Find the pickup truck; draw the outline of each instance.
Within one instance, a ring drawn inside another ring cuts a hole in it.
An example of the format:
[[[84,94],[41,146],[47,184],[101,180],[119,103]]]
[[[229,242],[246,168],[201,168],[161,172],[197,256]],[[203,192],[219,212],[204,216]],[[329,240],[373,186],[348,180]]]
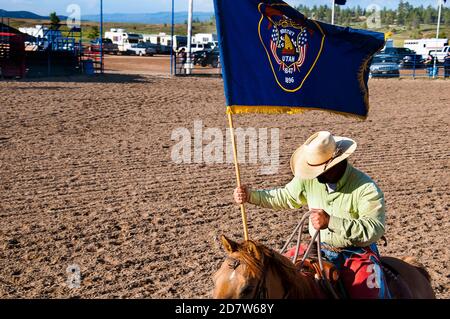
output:
[[[394,47],[386,47],[384,50],[380,51],[380,54],[384,54],[389,55],[395,57],[398,63],[400,63],[403,59],[406,56],[411,55],[416,53],[408,48]]]
[[[445,46],[440,50],[433,50],[429,52],[429,55],[434,58],[435,57],[437,57],[438,62],[439,62],[443,63],[445,59],[449,54],[450,56],[450,46]]]
[[[139,42],[141,43],[135,44],[131,44],[131,46],[127,49],[127,53],[132,55],[147,56],[152,56],[157,53],[156,46],[149,43]]]
[[[211,44],[209,43],[204,44],[202,43],[192,43],[191,46],[191,52],[194,53],[198,51],[211,50]],[[183,46],[178,49],[180,50],[184,48],[187,53],[187,47],[185,46]]]
[[[104,38],[103,40],[102,38],[103,49],[103,53],[106,54],[113,54],[117,55],[119,51],[117,44],[113,44],[112,40],[110,39]],[[90,41],[90,51],[97,52],[101,51],[100,50],[100,40],[98,37],[97,39]]]

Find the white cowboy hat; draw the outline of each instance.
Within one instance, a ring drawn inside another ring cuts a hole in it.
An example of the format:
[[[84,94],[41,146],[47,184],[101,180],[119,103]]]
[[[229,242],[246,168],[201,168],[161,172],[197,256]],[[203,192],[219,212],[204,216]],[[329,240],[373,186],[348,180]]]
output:
[[[310,136],[303,145],[296,149],[291,157],[290,164],[294,176],[303,179],[313,179],[320,175],[351,155],[355,151],[357,144],[354,140],[344,137],[334,136],[329,132],[325,131],[321,131]]]

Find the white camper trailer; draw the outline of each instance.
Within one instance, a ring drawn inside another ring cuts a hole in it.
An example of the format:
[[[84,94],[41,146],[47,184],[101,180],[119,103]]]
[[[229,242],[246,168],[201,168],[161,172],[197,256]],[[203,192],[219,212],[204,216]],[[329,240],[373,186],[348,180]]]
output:
[[[217,36],[216,34],[206,33],[198,33],[194,35],[193,39],[193,43],[205,44],[210,43],[217,41]]]
[[[161,45],[171,47],[171,45],[174,51],[178,51],[179,48],[187,45],[187,36],[175,35],[174,36],[174,40],[172,44],[172,39],[171,35],[163,35],[160,37],[161,43]]]
[[[418,54],[422,55],[423,58],[427,58],[429,55],[431,50],[432,51],[437,51],[441,50],[444,46],[448,45],[448,39],[414,39],[410,40],[405,40],[404,43],[404,47],[410,49],[414,51]]]
[[[161,34],[142,34],[142,38],[143,42],[148,42],[152,44],[159,45],[161,44],[161,38]],[[166,33],[162,34],[162,35],[166,35],[164,34]]]
[[[108,32],[105,32],[105,38],[110,39],[111,39],[113,43],[118,45],[119,51],[121,53],[128,53],[132,47],[136,45],[140,42],[142,42],[142,35],[138,34],[129,33],[124,30],[126,29],[112,29]]]
[[[174,35],[174,42],[172,46],[172,36],[162,32],[158,34],[143,34],[142,37],[142,41],[145,42],[149,42],[153,44],[155,44],[159,46],[166,52],[170,53],[170,47],[174,47],[173,48],[174,51],[178,51],[179,48],[187,45],[187,37],[185,36],[178,35]]]

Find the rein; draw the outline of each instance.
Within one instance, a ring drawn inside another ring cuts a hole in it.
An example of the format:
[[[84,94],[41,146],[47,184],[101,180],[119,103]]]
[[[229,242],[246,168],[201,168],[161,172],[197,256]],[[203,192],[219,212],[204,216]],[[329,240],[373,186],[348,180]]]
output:
[[[268,297],[268,291],[266,285],[266,279],[268,263],[264,263],[262,271],[262,273],[256,287],[254,295],[253,294],[252,299],[267,299]],[[234,270],[235,270],[241,265],[241,261],[240,260],[235,258],[229,257],[232,260],[232,264],[230,264],[230,268]],[[285,289],[285,293],[282,299],[286,299],[289,295],[289,289],[283,288]]]
[[[317,257],[319,265],[319,279],[324,285],[331,293],[334,299],[339,299],[338,295],[325,275],[322,259],[321,250],[320,230],[316,230],[300,262],[299,267],[300,272],[303,267],[304,263],[309,256],[312,250],[313,244],[316,243],[317,247]],[[295,264],[298,258],[303,230],[306,224],[306,221],[312,213],[309,211],[303,215],[300,221],[290,236],[281,250],[280,254],[284,253],[295,235],[298,231],[296,246],[296,250],[292,262]]]
[[[302,270],[304,263],[311,253],[314,243],[317,243],[317,256],[319,267],[319,277],[318,279],[326,289],[330,292],[334,299],[339,299],[338,295],[325,275],[322,259],[321,250],[320,230],[317,230],[313,236],[299,264],[299,272]],[[311,213],[310,211],[303,215],[299,223],[295,228],[293,232],[290,236],[281,250],[279,254],[283,254],[297,232],[298,232],[297,239],[296,251],[292,261],[295,264],[298,258],[299,251],[303,230],[307,219]],[[266,285],[266,280],[268,263],[264,262],[261,275],[256,287],[255,292],[252,298],[255,299],[268,299],[268,293]],[[235,258],[229,257],[232,261],[229,267],[235,270],[241,265],[241,261]],[[283,286],[285,293],[282,299],[286,299],[289,295],[290,292],[288,287]]]

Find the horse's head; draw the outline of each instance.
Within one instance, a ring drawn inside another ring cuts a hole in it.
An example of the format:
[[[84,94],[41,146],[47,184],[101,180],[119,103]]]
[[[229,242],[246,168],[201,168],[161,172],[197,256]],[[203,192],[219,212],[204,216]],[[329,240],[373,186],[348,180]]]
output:
[[[301,284],[303,280],[290,260],[260,244],[250,241],[246,241],[242,243],[237,243],[223,236],[221,238],[224,248],[227,253],[227,258],[213,277],[214,283],[213,297],[223,299],[268,298],[272,298],[279,299],[287,297],[291,297],[305,295],[305,288]]]
[[[227,254],[227,258],[223,263],[220,268],[215,274],[213,278],[215,285],[213,293],[213,298],[231,298],[235,299],[240,298],[251,298],[255,296],[258,284],[261,278],[264,256],[261,252],[259,247],[252,241],[247,241],[240,244],[229,239],[224,236],[220,236],[224,248]]]

